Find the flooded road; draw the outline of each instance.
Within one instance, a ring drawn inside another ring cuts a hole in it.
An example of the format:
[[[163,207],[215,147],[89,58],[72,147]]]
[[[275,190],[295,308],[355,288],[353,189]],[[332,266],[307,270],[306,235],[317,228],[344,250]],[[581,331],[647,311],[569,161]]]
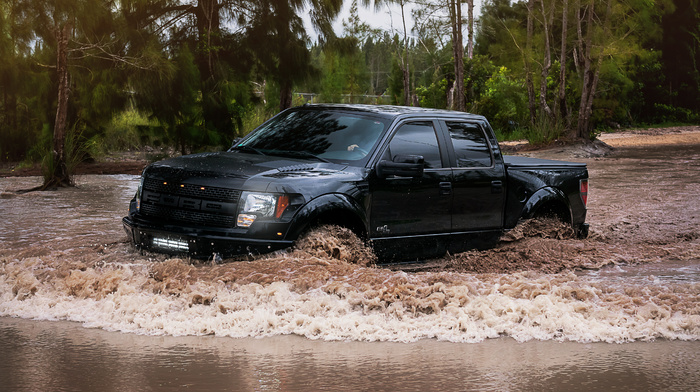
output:
[[[9,191],[37,185],[38,178],[0,178],[0,352],[11,361],[0,363],[0,390],[82,390],[108,385],[107,390],[163,390],[188,387],[200,390],[399,390],[562,390],[619,389],[694,390],[700,383],[700,145],[620,149],[606,158],[572,158],[589,164],[591,183],[589,206],[590,239],[576,240],[555,224],[526,224],[511,232],[497,248],[481,252],[470,252],[430,261],[428,271],[412,272],[348,263],[364,256],[362,246],[342,244],[334,235],[320,235],[312,246],[248,261],[214,265],[139,253],[127,245],[120,221],[139,181],[135,176],[85,176],[77,179],[78,188],[18,195]],[[329,258],[317,248],[336,248],[341,260]]]
[[[37,321],[3,318],[0,322],[0,347],[4,360],[0,362],[0,390],[53,391],[97,390],[104,391],[161,391],[184,390],[211,391],[444,391],[577,391],[606,390],[693,391],[700,385],[700,353],[697,342],[669,341],[623,344],[534,341],[519,343],[507,338],[492,339],[476,344],[458,344],[433,340],[423,340],[412,343],[337,341],[332,342],[312,340],[297,336],[278,336],[261,339],[235,339],[210,336],[147,336],[84,328],[76,323]]]

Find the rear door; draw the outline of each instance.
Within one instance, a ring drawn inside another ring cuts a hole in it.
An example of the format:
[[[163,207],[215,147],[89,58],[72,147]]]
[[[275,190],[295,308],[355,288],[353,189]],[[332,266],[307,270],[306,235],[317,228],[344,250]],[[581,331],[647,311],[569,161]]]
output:
[[[479,122],[450,120],[441,122],[449,138],[448,146],[453,174],[453,201],[451,229],[453,233],[460,233],[478,231],[501,230],[503,222],[503,213],[505,198],[505,170],[501,159],[496,159],[493,149],[486,135],[485,130]]]

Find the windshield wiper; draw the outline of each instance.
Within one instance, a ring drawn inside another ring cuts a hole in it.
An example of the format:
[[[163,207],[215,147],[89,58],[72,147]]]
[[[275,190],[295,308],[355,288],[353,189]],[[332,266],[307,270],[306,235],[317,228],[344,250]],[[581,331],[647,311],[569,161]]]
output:
[[[267,154],[256,148],[251,147],[246,145],[237,145],[239,146],[234,146],[229,149],[229,151],[237,151],[250,152],[255,153],[261,155],[267,155]]]
[[[280,155],[295,156],[302,157],[313,158],[322,162],[328,163],[332,163],[330,160],[323,158],[313,154],[306,151],[279,150],[274,150],[274,154]]]

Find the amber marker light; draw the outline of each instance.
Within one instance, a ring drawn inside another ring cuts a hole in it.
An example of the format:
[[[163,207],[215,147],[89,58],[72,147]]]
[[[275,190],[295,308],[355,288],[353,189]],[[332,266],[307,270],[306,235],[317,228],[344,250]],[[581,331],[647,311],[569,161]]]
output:
[[[279,219],[285,210],[289,205],[289,198],[287,195],[283,195],[278,197],[278,200],[275,212],[275,217]]]
[[[239,214],[237,218],[237,226],[242,227],[250,227],[257,217],[256,215],[252,214]]]

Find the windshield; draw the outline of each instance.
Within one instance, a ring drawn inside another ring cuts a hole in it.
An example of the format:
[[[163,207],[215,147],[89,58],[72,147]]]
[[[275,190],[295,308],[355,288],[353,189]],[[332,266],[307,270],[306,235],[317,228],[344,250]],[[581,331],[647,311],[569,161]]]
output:
[[[338,160],[352,162],[356,164],[361,163],[375,147],[381,135],[391,121],[366,114],[324,110],[301,110],[291,111],[281,114],[259,128],[241,142],[235,145],[232,149],[247,152],[256,152],[260,154],[315,158],[321,160]]]

